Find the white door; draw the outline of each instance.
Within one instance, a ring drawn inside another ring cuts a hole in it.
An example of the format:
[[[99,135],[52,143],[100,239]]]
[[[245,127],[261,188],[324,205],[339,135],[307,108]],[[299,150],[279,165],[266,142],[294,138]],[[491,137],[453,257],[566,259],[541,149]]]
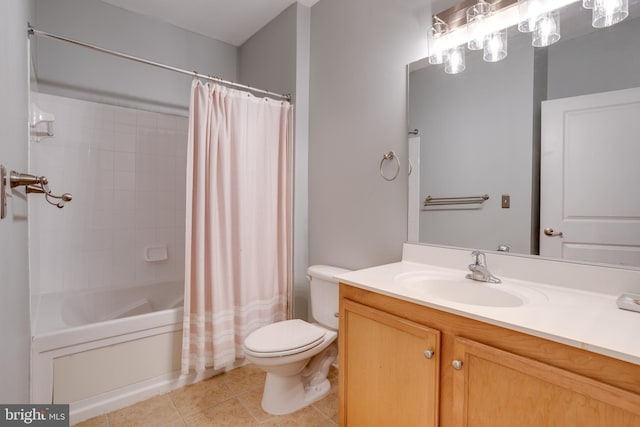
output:
[[[586,261],[640,266],[640,88],[630,89],[542,102],[542,129],[540,243],[540,255]]]

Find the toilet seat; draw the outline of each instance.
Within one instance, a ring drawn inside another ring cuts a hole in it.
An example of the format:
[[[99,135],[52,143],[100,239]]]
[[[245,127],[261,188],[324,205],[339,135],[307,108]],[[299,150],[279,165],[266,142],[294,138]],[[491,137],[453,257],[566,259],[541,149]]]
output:
[[[274,357],[285,356],[305,351],[315,347],[322,343],[327,330],[311,324],[299,319],[293,319],[274,323],[258,329],[250,334],[244,341],[244,349],[247,354],[258,357]]]

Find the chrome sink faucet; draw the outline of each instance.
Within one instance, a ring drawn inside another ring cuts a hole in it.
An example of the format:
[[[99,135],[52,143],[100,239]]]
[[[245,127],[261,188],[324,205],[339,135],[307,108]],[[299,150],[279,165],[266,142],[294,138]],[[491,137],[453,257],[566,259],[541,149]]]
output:
[[[501,283],[500,279],[494,276],[489,272],[486,262],[486,257],[484,252],[475,250],[471,253],[474,258],[474,263],[469,265],[468,267],[471,273],[466,275],[466,278],[478,281],[492,283]]]

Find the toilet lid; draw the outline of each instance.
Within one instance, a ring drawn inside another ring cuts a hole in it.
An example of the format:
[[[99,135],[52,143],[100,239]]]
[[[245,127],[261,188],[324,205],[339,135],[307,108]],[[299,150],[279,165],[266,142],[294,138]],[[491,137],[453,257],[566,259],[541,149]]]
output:
[[[292,319],[271,324],[261,328],[253,332],[246,338],[244,343],[245,349],[253,353],[263,354],[265,357],[274,356],[282,356],[301,352],[319,345],[323,340],[326,330],[308,323],[299,319]]]

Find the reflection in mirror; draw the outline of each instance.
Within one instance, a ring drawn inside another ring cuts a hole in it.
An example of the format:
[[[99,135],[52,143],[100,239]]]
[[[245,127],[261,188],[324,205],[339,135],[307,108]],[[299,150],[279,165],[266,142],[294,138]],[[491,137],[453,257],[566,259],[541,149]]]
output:
[[[483,62],[482,52],[466,52],[466,72],[455,75],[446,74],[441,66],[432,65],[425,59],[409,65],[409,129],[419,129],[419,136],[410,138],[409,155],[417,175],[410,177],[410,198],[409,209],[410,241],[533,254],[592,262],[640,266],[640,192],[636,187],[640,177],[637,161],[640,155],[640,44],[640,0],[630,0],[630,16],[619,24],[598,30],[591,26],[591,14],[579,1],[561,9],[562,32],[560,41],[546,48],[533,48],[530,34],[520,33],[515,26],[508,29],[509,55],[498,63]],[[490,195],[484,203],[424,206],[425,198],[482,196]]]

